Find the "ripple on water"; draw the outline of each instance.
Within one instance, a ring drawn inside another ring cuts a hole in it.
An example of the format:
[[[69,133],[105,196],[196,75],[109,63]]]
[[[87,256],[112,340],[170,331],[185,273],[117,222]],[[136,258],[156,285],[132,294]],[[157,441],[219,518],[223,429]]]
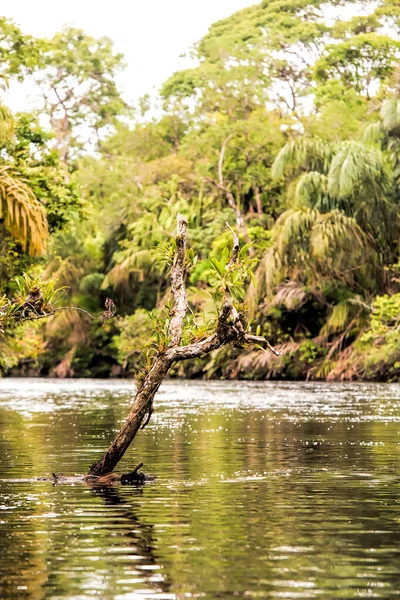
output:
[[[56,484],[35,479],[54,471],[66,474],[83,473],[114,436],[132,399],[134,384],[126,381],[1,379],[0,384],[0,597],[7,600],[17,598],[86,599],[179,598],[394,598],[400,595],[399,574],[400,479],[396,469],[400,455],[400,389],[399,385],[214,382],[165,382],[158,396],[153,420],[137,439],[120,470],[142,460],[157,480],[140,488],[121,487],[93,489],[84,484]]]

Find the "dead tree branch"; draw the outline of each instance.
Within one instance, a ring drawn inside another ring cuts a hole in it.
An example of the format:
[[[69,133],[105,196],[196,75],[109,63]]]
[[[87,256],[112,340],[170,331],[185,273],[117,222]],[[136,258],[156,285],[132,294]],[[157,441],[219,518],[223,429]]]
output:
[[[182,323],[188,308],[186,289],[185,285],[187,274],[187,270],[185,265],[186,261],[186,242],[187,222],[183,215],[178,213],[177,222],[176,250],[174,263],[172,267],[170,276],[171,280],[171,287],[174,300],[174,304],[172,317],[170,321],[168,333],[170,338],[169,347],[178,346],[181,340],[182,334]]]
[[[188,305],[185,286],[187,274],[186,257],[186,243],[187,221],[182,215],[178,215],[177,224],[176,251],[170,275],[173,300],[172,315],[168,330],[169,341],[166,349],[160,350],[156,356],[151,367],[137,391],[129,414],[121,429],[110,446],[98,462],[92,465],[89,471],[89,475],[102,476],[112,471],[121,459],[144,422],[145,427],[151,415],[153,399],[160,386],[173,364],[182,361],[202,357],[219,348],[230,343],[237,345],[244,345],[253,343],[264,344],[276,354],[278,354],[264,337],[254,336],[247,332],[228,289],[225,290],[215,330],[208,337],[184,346],[180,346],[184,318],[188,309]],[[239,259],[239,241],[238,236],[229,225],[233,238],[233,248],[227,269],[233,268]]]
[[[251,242],[244,220],[239,204],[236,199],[229,186],[224,183],[223,170],[223,166],[226,148],[233,135],[229,134],[222,142],[218,162],[218,181],[211,179],[208,180],[212,183],[225,194],[228,203],[235,213],[237,230],[242,230],[246,243],[250,244]],[[249,255],[254,257],[254,250],[250,245],[249,250]]]

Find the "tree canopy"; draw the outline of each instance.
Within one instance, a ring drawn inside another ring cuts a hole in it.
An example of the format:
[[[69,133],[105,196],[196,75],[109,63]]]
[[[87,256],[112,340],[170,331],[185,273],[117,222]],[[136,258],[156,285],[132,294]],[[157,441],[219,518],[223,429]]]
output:
[[[213,295],[218,277],[223,277],[226,248],[230,239],[224,222],[240,225],[242,246],[257,270],[235,300],[237,310],[284,353],[277,357],[254,348],[239,356],[222,348],[208,358],[175,367],[175,375],[248,378],[287,377],[292,378],[397,377],[399,366],[392,333],[378,338],[383,346],[390,337],[391,358],[380,361],[368,351],[377,312],[391,311],[399,290],[400,11],[393,0],[364,3],[347,1],[274,0],[258,3],[212,25],[209,31],[193,48],[193,67],[172,75],[161,87],[158,108],[148,112],[148,97],[142,100],[143,115],[138,115],[124,101],[115,79],[124,62],[107,38],[95,39],[74,28],[64,29],[49,40],[31,38],[6,19],[0,21],[0,74],[5,87],[10,80],[30,78],[44,96],[40,115],[14,114],[11,107],[0,106],[0,291],[11,297],[17,288],[13,278],[23,272],[57,280],[59,286],[66,286],[64,301],[91,311],[101,310],[106,297],[112,296],[118,308],[117,318],[101,326],[82,315],[59,311],[48,324],[27,325],[31,342],[20,347],[21,328],[8,337],[0,368],[5,372],[107,376],[134,374],[142,368],[137,347],[161,342],[160,318],[168,308],[168,250],[178,212],[187,215],[193,259],[187,296],[200,328],[216,319]]]

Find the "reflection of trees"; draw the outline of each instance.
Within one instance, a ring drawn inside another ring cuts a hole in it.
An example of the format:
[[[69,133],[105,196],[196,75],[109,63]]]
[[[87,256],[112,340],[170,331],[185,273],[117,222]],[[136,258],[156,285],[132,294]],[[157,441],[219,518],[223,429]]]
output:
[[[78,514],[69,527],[67,518],[63,520],[62,527],[52,530],[47,555],[47,567],[50,574],[48,584],[55,596],[68,596],[65,591],[74,597],[96,591],[106,600],[111,600],[118,594],[131,593],[138,588],[148,588],[149,592],[154,594],[168,588],[168,584],[159,569],[154,555],[153,526],[144,524],[136,514],[136,510],[131,504],[132,498],[143,494],[143,488],[130,489],[122,494],[117,488],[105,487],[90,487],[80,483],[77,501]],[[63,494],[63,486],[55,486]],[[72,493],[69,486],[67,494]]]
[[[26,477],[29,464],[29,476],[49,476],[53,472],[62,472],[66,474],[85,473],[97,452],[96,448],[103,450],[105,439],[112,438],[122,419],[123,407],[116,402],[110,391],[101,395],[101,403],[108,406],[102,411],[97,409],[95,399],[89,407],[86,397],[82,399],[82,405],[73,396],[63,395],[56,399],[57,407],[51,411],[29,413],[29,400],[26,401],[26,414],[15,411],[0,409],[0,434],[7,443],[7,464],[13,466],[13,476],[18,477]],[[84,442],[85,454],[78,452]],[[0,453],[0,464],[4,457]],[[51,393],[48,400],[53,399]]]
[[[118,488],[98,487],[89,488],[82,483],[74,487],[57,485],[51,488],[52,502],[59,513],[52,518],[46,518],[44,506],[35,506],[29,502],[28,494],[20,494],[26,501],[20,503],[17,514],[11,515],[6,528],[0,526],[0,598],[13,600],[17,597],[28,597],[33,600],[40,600],[45,597],[80,597],[95,590],[106,600],[114,598],[117,593],[132,593],[137,587],[148,588],[150,594],[155,594],[168,591],[171,585],[158,567],[154,549],[155,545],[153,525],[142,523],[130,501],[143,493],[143,488],[131,488],[122,494]],[[38,497],[47,495],[51,484],[47,482],[40,485]],[[13,492],[11,483],[9,489],[11,499]]]
[[[170,504],[156,518],[168,523],[168,527],[158,534],[158,556],[170,575],[172,591],[216,594],[231,591],[255,590],[266,598],[291,590],[291,582],[312,582],[316,589],[328,591],[333,597],[335,590],[356,589],[366,590],[373,581],[382,579],[389,589],[397,589],[396,566],[398,526],[396,491],[393,478],[398,451],[380,446],[362,446],[363,440],[397,440],[397,424],[390,433],[384,423],[369,424],[344,422],[328,423],[313,421],[295,423],[275,418],[269,421],[267,412],[222,411],[214,414],[197,414],[195,421],[189,414],[172,437],[172,448],[155,435],[165,466],[173,453],[174,464],[167,468],[164,477],[171,477],[173,494]],[[384,482],[371,483],[372,473],[379,478],[382,473],[391,478],[387,487]],[[258,480],[245,479],[247,475],[265,476]],[[311,444],[316,440],[323,441],[319,447]]]
[[[39,482],[31,484],[0,483],[4,497],[1,501],[13,510],[0,512],[0,546],[1,598],[15,599],[16,585],[28,585],[27,595],[32,600],[48,597],[77,597],[94,590],[105,600],[145,587],[157,594],[206,593],[206,597],[226,597],[231,590],[240,595],[246,589],[266,599],[285,593],[291,598],[291,582],[298,584],[297,591],[308,597],[302,582],[311,582],[327,598],[367,589],[369,583],[379,582],[387,597],[399,587],[398,564],[399,502],[397,473],[399,464],[398,423],[336,421],[329,423],[316,420],[293,422],[267,410],[236,410],[223,408],[209,412],[206,408],[182,414],[179,424],[159,421],[145,429],[133,452],[158,478],[154,484],[139,487],[90,488],[82,484],[73,487]],[[5,471],[19,477],[42,475],[53,471],[55,462],[63,473],[81,471],[90,461],[90,443],[102,448],[105,438],[94,438],[93,433],[117,427],[120,413],[116,412],[68,410],[51,415],[35,413],[30,421],[22,419],[15,413],[0,413],[0,441],[4,439],[7,453],[0,456]],[[311,450],[310,442],[321,440],[322,444]],[[262,478],[254,480],[245,477],[257,475]],[[56,513],[48,519],[44,513]]]
[[[38,600],[43,597],[42,590],[47,581],[47,575],[45,558],[41,552],[41,539],[40,530],[43,530],[43,525],[33,519],[25,522],[32,514],[33,502],[24,500],[25,494],[20,494],[20,487],[12,483],[8,484],[0,483],[1,489],[0,503],[3,507],[7,506],[9,510],[2,510],[0,514],[1,519],[0,528],[0,599],[30,598]]]

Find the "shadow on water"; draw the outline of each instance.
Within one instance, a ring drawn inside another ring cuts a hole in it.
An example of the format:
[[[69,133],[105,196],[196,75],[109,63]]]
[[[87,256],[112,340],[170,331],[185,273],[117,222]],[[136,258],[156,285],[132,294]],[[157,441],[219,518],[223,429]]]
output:
[[[153,524],[146,524],[142,522],[135,512],[135,509],[127,498],[122,496],[120,492],[116,487],[108,486],[92,486],[91,490],[94,496],[101,498],[106,507],[118,507],[118,514],[117,518],[111,516],[107,527],[118,527],[122,517],[132,528],[127,531],[126,536],[129,545],[136,549],[137,556],[141,558],[141,563],[151,574],[142,581],[148,585],[149,591],[154,587],[153,593],[157,593],[162,592],[166,595],[170,590],[171,584],[164,574],[153,575],[155,571],[160,569],[159,563],[156,558],[155,551],[156,548],[154,526]],[[143,486],[131,486],[127,494],[129,498],[139,500],[143,495]]]

